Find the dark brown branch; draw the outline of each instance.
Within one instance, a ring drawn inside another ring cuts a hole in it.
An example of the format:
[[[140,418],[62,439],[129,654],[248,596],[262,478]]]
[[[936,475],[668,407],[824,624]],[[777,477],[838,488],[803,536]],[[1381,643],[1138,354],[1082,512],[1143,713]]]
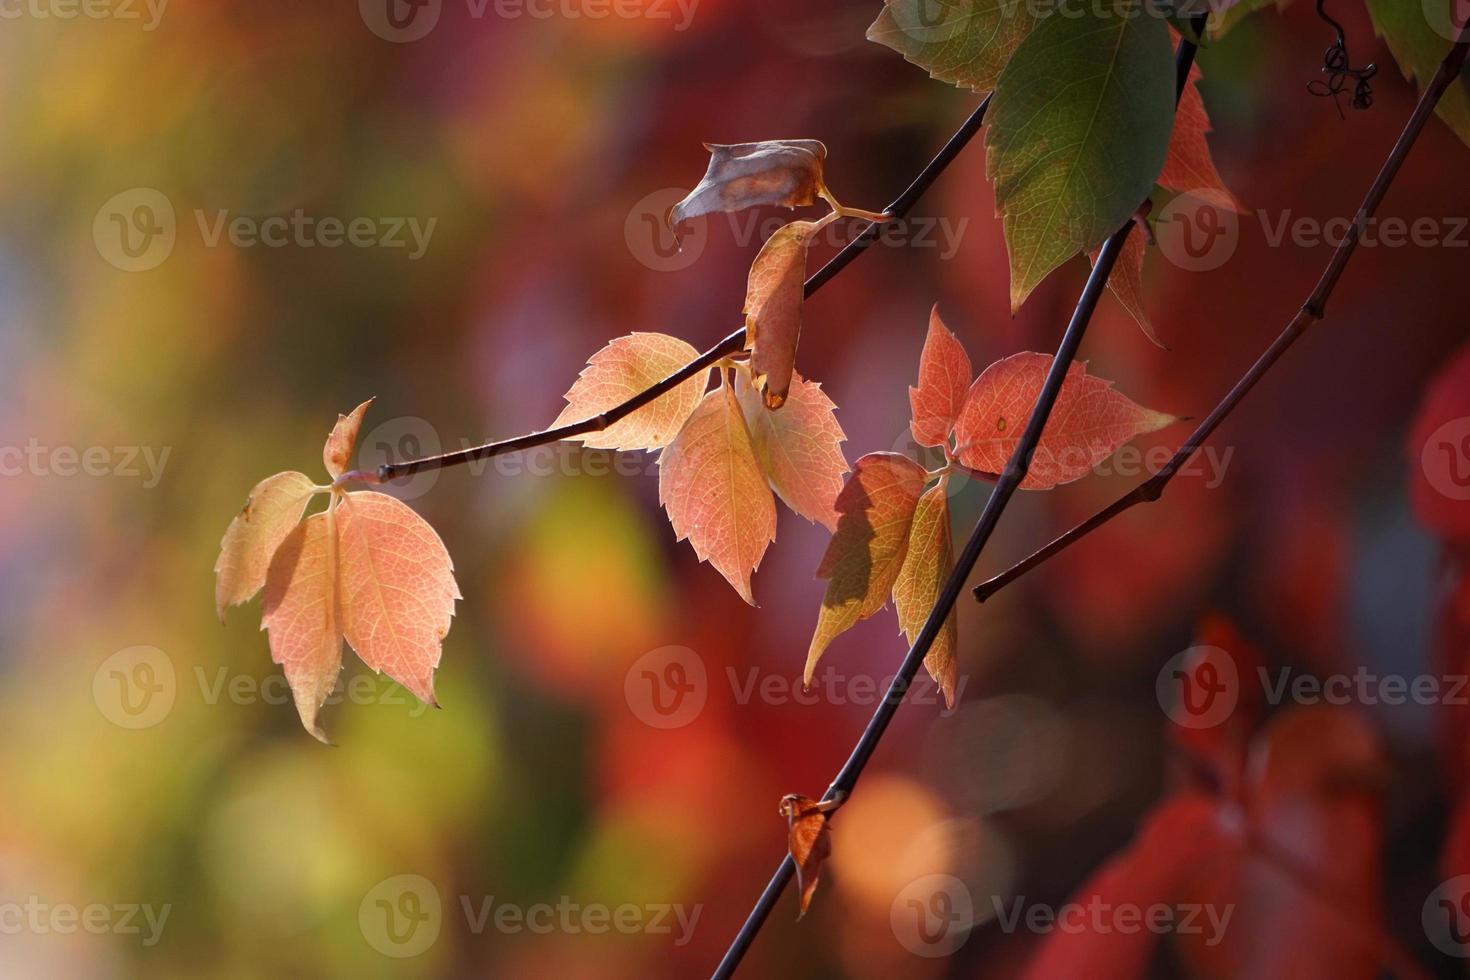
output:
[[[427,471],[512,453],[602,430],[745,347],[746,332],[743,326],[677,371],[619,405],[589,419],[527,435],[429,457],[384,464],[374,473],[355,471],[343,475],[338,482],[351,481],[381,483]],[[903,192],[885,210],[890,220],[902,219],[980,129],[990,100],[988,94],[938,153]],[[869,222],[861,233],[804,283],[804,295],[809,297],[838,274],[877,239],[879,226]]]
[[[1365,225],[1379,207],[1402,164],[1448,86],[1459,76],[1470,47],[1470,25],[1446,56],[1425,90],[1360,206],[1352,226],[1331,257],[1316,286],[1285,329],[1215,407],[1157,474],[1009,569],[973,588],[975,597],[982,602],[1006,586],[1137,504],[1156,501],[1173,478],[1283,354],[1316,322],[1324,317],[1327,303],[1359,243]]]
[[[1025,478],[1043,430],[1111,272],[1135,223],[1131,217],[1101,248],[1016,447],[996,483],[971,534],[928,617],[850,755],[821,800],[835,804],[848,799],[881,740],[950,612],[1014,492]],[[732,976],[796,870],[794,860],[787,854],[766,886],[712,977],[723,980]],[[1197,48],[1194,42],[1181,40],[1176,59],[1176,102],[1186,86]],[[1205,27],[1205,16],[1194,19],[1197,34]]]

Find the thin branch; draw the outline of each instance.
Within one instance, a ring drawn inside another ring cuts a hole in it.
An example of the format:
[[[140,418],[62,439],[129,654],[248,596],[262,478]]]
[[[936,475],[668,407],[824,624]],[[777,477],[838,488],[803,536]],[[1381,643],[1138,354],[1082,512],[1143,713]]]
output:
[[[605,429],[691,378],[744,348],[747,332],[742,326],[685,366],[617,406],[591,418],[563,426],[445,454],[381,465],[375,472],[353,471],[342,476],[337,482],[381,483],[427,471],[520,451]],[[988,94],[910,185],[884,210],[890,221],[904,217],[980,129],[991,99]],[[869,222],[864,230],[804,283],[804,296],[809,297],[835,277],[878,238],[879,225]]]
[[[937,635],[950,614],[968,578],[1014,492],[1025,478],[1044,428],[1110,274],[1135,223],[1131,218],[1104,243],[1077,303],[1019,441],[990,494],[977,523],[924,624],[889,687],[848,758],[823,797],[823,802],[847,800],[878,746]],[[788,852],[766,886],[712,977],[721,980],[732,976],[793,875],[796,865]],[[1176,58],[1176,102],[1186,86],[1197,48],[1187,38],[1180,43]],[[1204,27],[1205,17],[1195,18],[1196,34]]]
[[[1470,47],[1470,25],[1466,26],[1430,81],[1366,195],[1349,230],[1332,255],[1318,283],[1286,328],[1237,382],[1157,474],[1012,567],[974,588],[975,596],[981,603],[1005,586],[1056,555],[1122,513],[1139,504],[1158,500],[1171,480],[1284,353],[1315,323],[1325,317],[1326,305],[1358,245],[1365,225],[1376,211],[1443,93],[1460,73]]]

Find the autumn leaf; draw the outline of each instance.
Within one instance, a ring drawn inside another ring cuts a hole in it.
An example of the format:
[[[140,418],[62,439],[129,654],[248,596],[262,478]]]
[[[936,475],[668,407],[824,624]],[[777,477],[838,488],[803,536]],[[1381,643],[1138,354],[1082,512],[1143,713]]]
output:
[[[1091,250],[1124,224],[1149,194],[1164,162],[1171,132],[1174,69],[1165,21],[1152,16],[1108,16],[1095,12],[1044,18],[1022,42],[1001,74],[988,116],[987,171],[993,182],[1010,259],[1013,313],[1046,275],[1078,252]]]
[[[283,540],[299,522],[312,495],[319,491],[310,478],[300,472],[288,471],[266,478],[252,489],[243,508],[231,522],[221,541],[221,551],[215,565],[217,613],[223,621],[226,608],[248,601],[264,586],[271,560]]]
[[[462,598],[453,575],[453,564],[438,534],[411,508],[395,498],[372,490],[347,493],[335,513],[340,542],[340,597],[343,634],[365,664],[400,683],[424,703],[438,706],[433,690],[433,672],[437,668],[457,598]]]
[[[363,417],[373,400],[371,398],[359,404],[349,415],[340,415],[323,448],[323,460],[328,473],[335,479],[349,468]]]
[[[1156,334],[1143,305],[1143,290],[1142,271],[1146,253],[1147,239],[1139,229],[1135,229],[1126,239],[1108,279],[1109,290],[1136,322],[1150,341],[1162,348],[1166,347]],[[1094,266],[1101,251],[1100,247],[1090,252],[1089,259]]]
[[[735,211],[763,205],[794,207],[813,204],[825,189],[823,181],[823,164],[826,154],[826,147],[816,139],[776,140],[728,145],[704,144],[711,156],[707,171],[698,185],[669,212],[669,225],[674,227],[691,218],[717,211]]]
[[[333,522],[326,513],[317,513],[295,526],[278,548],[270,564],[262,605],[262,629],[267,630],[273,661],[282,667],[304,728],[323,743],[330,743],[318,720],[320,709],[335,685],[341,666],[342,629],[338,613],[337,562]]]
[[[1141,407],[1115,390],[1110,382],[1087,374],[1083,362],[1072,362],[1021,487],[1025,489],[1048,489],[1080,478],[1129,440],[1177,421],[1175,417]],[[955,429],[958,460],[968,468],[991,475],[1002,472],[1020,438],[1053,360],[1050,355],[1025,351],[993,363],[971,386]]]
[[[911,645],[915,643],[953,567],[953,556],[946,481],[942,478],[919,498],[912,520],[906,554],[892,591],[900,626]],[[954,708],[957,670],[955,655],[957,640],[957,615],[953,609],[925,656],[925,667],[944,694],[947,707]]]
[[[750,269],[744,311],[753,382],[761,392],[767,408],[778,409],[784,403],[794,370],[794,359],[800,332],[807,251],[820,223],[800,221],[786,224],[767,240]]]
[[[789,794],[780,801],[779,813],[788,819],[788,849],[795,864],[800,900],[798,920],[806,914],[819,879],[821,868],[831,853],[830,827],[826,807],[819,802],[798,794]]]
[[[681,339],[657,333],[637,332],[617,338],[593,356],[565,396],[568,404],[553,423],[554,428],[588,419],[619,405],[694,361],[700,353]],[[707,373],[700,373],[602,430],[576,437],[588,448],[623,450],[651,450],[663,447],[671,441],[697,405],[707,383]]]
[[[767,410],[743,373],[737,375],[735,390],[750,431],[756,458],[775,492],[796,514],[835,530],[837,522],[835,502],[849,468],[840,446],[846,438],[834,415],[836,407],[817,384],[794,374],[787,402],[779,413]]]
[[[1238,213],[1245,213],[1244,208],[1225,184],[1214,163],[1207,139],[1212,127],[1198,86],[1203,74],[1197,65],[1192,65],[1188,84],[1182,91],[1175,112],[1173,126],[1163,167],[1156,182],[1164,187],[1184,193],[1192,193],[1204,190],[1216,192],[1211,199],[1217,199]],[[1170,35],[1177,40],[1177,33]]]
[[[941,319],[936,304],[931,311],[928,331],[920,359],[918,385],[908,388],[912,413],[911,430],[915,440],[922,446],[938,447],[946,444],[972,380],[972,370],[969,358],[963,346]]]
[[[928,72],[932,77],[981,94],[990,92],[1015,49],[1031,31],[1037,19],[1024,0],[885,0],[884,7],[865,34],[868,40],[885,45]]]
[[[1407,0],[1365,0],[1375,32],[1385,41],[1405,78],[1413,78],[1421,89],[1431,79],[1451,47],[1450,36],[1457,36],[1467,17],[1461,4],[1440,0],[1436,3],[1414,2]],[[1436,106],[1436,111],[1463,142],[1470,144],[1470,86],[1464,83],[1469,76],[1462,70],[1458,84],[1449,85]]]
[[[679,541],[688,538],[697,556],[718,570],[747,602],[754,605],[750,579],[776,532],[775,500],[758,463],[750,435],[732,387],[722,384],[704,396],[685,425],[659,456],[659,496]]]
[[[923,467],[903,455],[886,453],[872,453],[860,458],[835,503],[839,516],[837,528],[816,574],[828,582],[804,669],[804,683],[809,686],[822,654],[834,638],[883,607],[900,572],[908,548],[910,525],[927,476]]]

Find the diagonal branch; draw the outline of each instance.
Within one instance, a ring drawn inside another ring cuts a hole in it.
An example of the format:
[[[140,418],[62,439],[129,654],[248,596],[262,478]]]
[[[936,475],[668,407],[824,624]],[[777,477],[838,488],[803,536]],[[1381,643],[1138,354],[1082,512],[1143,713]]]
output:
[[[418,473],[521,451],[604,429],[745,347],[746,331],[742,326],[685,366],[617,406],[591,418],[555,428],[435,456],[384,464],[374,472],[354,471],[344,474],[337,482],[384,483]],[[904,217],[980,129],[991,99],[988,94],[935,156],[885,211],[890,221]],[[808,297],[834,278],[877,239],[880,225],[870,222],[858,236],[804,282],[804,295]]]
[[[1135,505],[1158,500],[1171,480],[1284,353],[1315,323],[1324,318],[1326,305],[1358,245],[1365,225],[1380,205],[1406,157],[1433,112],[1441,96],[1460,73],[1470,49],[1470,25],[1466,26],[1423,92],[1418,103],[1366,195],[1349,230],[1330,259],[1318,283],[1286,328],[1223,398],[1158,473],[1012,567],[974,588],[975,597],[982,602],[1005,586],[1056,555]]]
[[[848,798],[880,742],[1014,492],[1025,477],[1044,428],[1112,270],[1135,223],[1131,219],[1104,243],[1086,282],[1018,444],[992,490],[979,519],[929,615],[889,687],[848,758],[821,801],[838,805]],[[766,886],[712,977],[721,980],[732,976],[796,870],[788,852]],[[1176,60],[1176,102],[1186,86],[1197,48],[1186,38],[1179,45]],[[1195,37],[1204,29],[1206,16],[1194,18]]]

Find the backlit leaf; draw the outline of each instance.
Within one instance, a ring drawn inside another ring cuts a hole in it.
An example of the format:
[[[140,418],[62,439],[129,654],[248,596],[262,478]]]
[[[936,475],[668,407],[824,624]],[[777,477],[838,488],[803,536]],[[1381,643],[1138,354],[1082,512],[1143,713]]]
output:
[[[767,240],[750,269],[744,311],[746,316],[747,346],[752,353],[750,362],[755,385],[762,394],[768,408],[778,409],[785,401],[794,369],[794,359],[800,332],[807,249],[820,225],[814,222],[800,221],[786,224]]]
[[[774,140],[729,145],[705,144],[711,155],[706,174],[695,188],[670,211],[668,224],[675,226],[690,218],[717,211],[735,211],[763,205],[802,206],[814,203],[824,188],[822,170],[827,148],[817,140],[798,139],[794,140]]]
[[[1159,185],[1184,193],[1206,190],[1217,192],[1213,198],[1221,200],[1238,213],[1244,213],[1244,209],[1225,184],[1214,163],[1207,139],[1212,127],[1198,86],[1202,73],[1196,64],[1191,68],[1189,84],[1183,89],[1177,107],[1164,165],[1157,179]]]
[[[756,458],[750,434],[732,388],[723,384],[706,394],[675,439],[663,451],[659,458],[659,496],[678,539],[688,539],[697,556],[718,570],[747,602],[754,605],[750,578],[775,535],[776,521],[774,498]]]
[[[304,728],[320,741],[329,742],[318,720],[320,708],[334,687],[341,668],[342,630],[337,607],[337,559],[332,522],[325,513],[319,513],[296,525],[281,544],[270,563],[262,605],[262,628],[266,630],[273,660],[282,667]]]
[[[835,530],[837,520],[835,501],[849,468],[840,446],[846,438],[834,415],[836,407],[817,384],[794,374],[787,402],[780,411],[769,411],[741,373],[736,380],[736,392],[750,431],[756,457],[776,493],[796,514]]]
[[[890,47],[910,62],[926,70],[934,78],[980,93],[991,92],[1009,58],[1037,21],[1032,7],[1023,0],[885,0],[884,8],[866,32],[867,39]]]
[[[268,477],[253,488],[243,508],[231,522],[221,540],[221,551],[215,565],[217,612],[223,620],[225,608],[248,601],[264,586],[271,559],[280,544],[301,519],[308,501],[315,491],[313,481],[301,472],[288,471]]]
[[[1021,488],[1046,489],[1081,478],[1133,437],[1155,431],[1177,420],[1174,416],[1143,408],[1115,390],[1110,382],[1087,374],[1083,362],[1072,362]],[[1025,352],[1002,359],[988,367],[972,385],[956,427],[957,455],[963,465],[986,474],[1001,473],[1020,439],[1053,359],[1051,355]]]
[[[1161,347],[1165,346],[1154,331],[1143,304],[1143,290],[1142,271],[1146,253],[1146,238],[1140,229],[1135,229],[1127,238],[1108,279],[1109,290],[1138,324],[1150,341]],[[1090,252],[1089,259],[1095,266],[1101,247]]]
[[[1425,2],[1413,0],[1366,0],[1375,31],[1385,41],[1404,76],[1415,80],[1421,89],[1432,77],[1451,47],[1450,37],[1457,35],[1467,16],[1462,4],[1448,0]],[[1436,111],[1463,141],[1470,145],[1470,87],[1465,82],[1470,75],[1462,70],[1458,84],[1450,84],[1436,106]]]
[[[817,664],[828,645],[841,633],[880,610],[886,602],[901,569],[908,547],[910,525],[927,476],[923,467],[907,457],[893,453],[873,453],[860,458],[836,502],[839,518],[837,528],[816,574],[828,582],[804,670],[804,683],[810,686]]]
[[[911,430],[915,439],[921,446],[945,446],[972,380],[972,367],[964,347],[942,321],[936,305],[931,311],[928,331],[920,359],[918,385],[908,388],[912,413]]]
[[[831,853],[831,838],[828,817],[819,802],[798,794],[789,794],[781,800],[779,812],[788,819],[788,850],[795,863],[800,900],[798,919],[805,915],[818,882],[821,868]]]
[[[553,424],[553,428],[588,419],[619,405],[695,360],[700,353],[681,339],[657,333],[637,332],[617,338],[593,355],[565,397],[568,404]],[[577,437],[589,448],[624,450],[659,449],[670,442],[693,411],[707,383],[707,373],[700,373],[606,428]]]
[[[988,118],[987,171],[993,182],[1010,258],[1013,312],[1047,274],[1078,252],[1091,250],[1124,224],[1149,194],[1164,162],[1171,129],[1174,71],[1166,21],[1130,8],[1130,17],[1115,9],[1044,18],[1017,49],[1000,78]]]
[[[358,405],[349,415],[340,415],[323,448],[323,461],[328,472],[334,479],[350,468],[353,455],[363,416],[373,400],[371,398]]]
[[[915,642],[953,567],[953,556],[946,481],[942,479],[924,493],[917,504],[911,526],[907,551],[892,591],[900,626],[911,645]],[[957,614],[953,609],[925,656],[925,666],[944,694],[947,706],[954,708],[957,668],[955,656],[957,636]]]
[[[426,704],[437,705],[433,689],[433,677],[459,594],[451,560],[437,533],[415,511],[397,499],[374,491],[346,493],[335,513],[339,537],[340,569],[339,595],[343,634],[362,660],[373,669],[387,674]]]

